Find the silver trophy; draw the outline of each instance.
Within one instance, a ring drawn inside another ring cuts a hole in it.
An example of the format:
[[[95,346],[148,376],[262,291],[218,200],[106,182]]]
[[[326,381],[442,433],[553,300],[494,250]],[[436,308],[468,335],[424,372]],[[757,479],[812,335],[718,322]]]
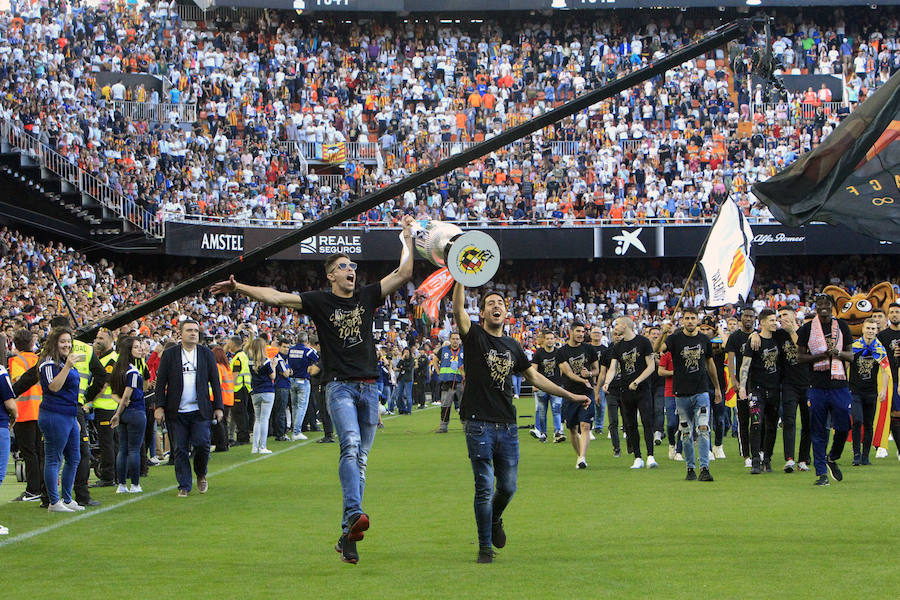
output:
[[[433,264],[440,267],[447,267],[455,280],[468,287],[479,287],[490,281],[497,271],[500,261],[499,247],[492,237],[481,231],[475,230],[464,231],[450,223],[432,220],[423,227],[417,223],[413,228],[414,243],[419,254]]]

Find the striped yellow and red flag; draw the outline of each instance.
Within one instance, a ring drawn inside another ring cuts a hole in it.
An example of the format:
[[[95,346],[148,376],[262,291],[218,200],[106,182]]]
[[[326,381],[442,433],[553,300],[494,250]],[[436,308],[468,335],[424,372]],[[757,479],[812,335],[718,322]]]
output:
[[[878,391],[880,396],[882,390],[886,390],[886,397],[884,401],[877,403],[874,424],[874,428],[873,445],[877,448],[888,448],[889,437],[890,433],[890,414],[892,403],[892,396],[894,387],[888,357],[884,356],[879,363],[878,384]]]
[[[734,287],[737,283],[739,277],[743,271],[746,264],[746,256],[743,247],[738,247],[734,253],[731,265],[728,274],[727,283],[728,287]]]
[[[729,370],[725,369],[726,388],[725,393],[725,405],[732,408],[736,407],[737,395],[736,389],[733,384]]]

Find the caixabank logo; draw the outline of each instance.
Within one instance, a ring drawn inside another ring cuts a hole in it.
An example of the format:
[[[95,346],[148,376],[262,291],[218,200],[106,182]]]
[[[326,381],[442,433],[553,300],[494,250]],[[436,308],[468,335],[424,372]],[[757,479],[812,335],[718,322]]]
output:
[[[361,255],[363,250],[362,235],[330,234],[321,234],[309,238],[301,242],[300,247],[300,255],[307,255],[313,254],[324,255],[328,255],[336,253],[343,253],[349,255]]]

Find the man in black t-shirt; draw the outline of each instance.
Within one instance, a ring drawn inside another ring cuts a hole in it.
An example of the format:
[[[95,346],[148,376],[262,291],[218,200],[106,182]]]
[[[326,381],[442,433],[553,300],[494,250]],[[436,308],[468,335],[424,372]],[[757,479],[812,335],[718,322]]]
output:
[[[295,309],[311,317],[316,327],[321,349],[322,380],[325,390],[326,404],[340,443],[339,475],[343,498],[342,534],[335,548],[346,563],[357,564],[359,557],[355,542],[362,540],[369,525],[369,517],[362,509],[368,455],[373,443],[379,419],[379,397],[377,382],[380,375],[373,334],[374,314],[385,298],[412,278],[413,255],[411,234],[412,216],[406,215],[403,220],[403,251],[399,268],[375,283],[357,289],[357,266],[345,253],[332,254],[325,260],[325,274],[331,285],[331,291],[308,291],[298,295],[236,282],[233,276],[211,287],[213,293],[237,292],[268,304]]]
[[[779,351],[781,377],[782,433],[785,462],[784,471],[790,473],[796,468],[801,471],[808,471],[811,460],[810,453],[811,445],[809,427],[809,410],[807,402],[807,394],[809,386],[809,367],[798,362],[796,341],[798,325],[796,313],[792,307],[786,306],[778,309],[778,317],[781,327],[774,335]],[[796,437],[796,418],[799,407],[801,427],[798,457],[798,462],[793,461]]]
[[[743,348],[754,331],[756,320],[756,314],[754,308],[746,307],[741,311],[740,328],[729,335],[725,348],[727,355],[727,364],[733,385],[737,385],[739,381],[739,372],[743,356]],[[738,398],[737,403],[738,427],[738,433],[741,456],[745,458],[745,467],[752,467],[751,462],[749,442],[749,424],[750,420],[749,401]]]
[[[876,319],[870,318],[863,323],[863,337],[853,344],[853,357],[849,371],[849,382],[852,400],[851,414],[852,424],[853,466],[870,465],[869,455],[874,435],[873,429],[877,403],[886,400],[886,389],[879,395],[878,384],[878,375],[881,362],[888,353],[877,337],[878,331],[878,323]]]
[[[836,461],[839,459],[851,427],[850,420],[851,400],[844,363],[852,360],[852,336],[846,323],[832,316],[833,302],[830,296],[823,294],[816,297],[816,317],[801,327],[797,332],[798,362],[810,364],[810,387],[808,394],[814,464],[817,477],[816,485],[829,486],[828,473],[837,481],[842,481],[842,473]],[[831,452],[825,453],[829,432],[827,427],[829,416],[834,432]]]
[[[763,471],[772,472],[771,463],[777,432],[778,412],[780,399],[779,390],[781,375],[779,368],[779,346],[774,337],[777,326],[775,312],[770,309],[764,309],[759,313],[760,343],[756,350],[750,343],[744,345],[743,358],[740,369],[738,392],[740,400],[749,400],[750,418],[749,430],[751,461],[751,474],[759,474]],[[765,432],[764,444],[762,438],[764,428]]]
[[[535,427],[532,431],[533,436],[543,442],[547,440],[547,425],[546,420],[548,408],[552,413],[554,428],[554,443],[560,443],[565,441],[566,437],[563,431],[561,413],[563,398],[536,389],[535,394],[536,405],[535,414]],[[540,344],[535,351],[531,360],[541,374],[557,385],[561,385],[561,376],[557,359],[556,336],[550,329],[546,329],[541,332]]]
[[[594,378],[594,384],[593,388],[595,401],[595,413],[592,431],[593,435],[602,435],[605,421],[605,413],[607,404],[605,394],[602,389],[602,380],[605,374],[601,359],[609,347],[602,343],[602,330],[598,327],[593,327],[590,331],[590,344],[594,349],[597,355],[599,363],[599,372],[598,376]],[[596,437],[591,437],[592,441]]]
[[[609,367],[612,360],[612,346],[608,346],[600,356],[601,377],[598,377],[598,384],[599,392],[605,394],[607,409],[608,424],[607,429],[613,448],[613,455],[616,459],[621,456],[619,429],[619,422],[620,402],[622,391],[622,379],[620,371],[616,373],[609,385],[605,386],[606,375],[609,371]],[[613,346],[622,338],[614,330],[611,334],[611,342]]]
[[[890,418],[892,436],[898,449],[898,459],[900,459],[900,303],[891,303],[888,308],[888,328],[880,332],[877,337],[884,347],[887,353],[894,385]]]
[[[682,451],[687,467],[686,480],[698,480],[695,469],[693,434],[696,427],[698,435],[700,481],[714,481],[708,469],[710,452],[710,399],[708,390],[711,382],[715,393],[715,404],[722,404],[722,392],[712,355],[713,349],[709,338],[699,331],[697,310],[691,307],[685,307],[682,314],[682,328],[667,336],[671,323],[664,324],[663,335],[653,349],[658,352],[670,352],[673,369],[673,388],[682,442]]]
[[[653,434],[654,420],[649,380],[656,366],[652,345],[648,339],[634,332],[634,323],[630,317],[619,317],[614,323],[614,331],[623,338],[612,347],[610,365],[605,379],[604,390],[608,392],[609,386],[617,373],[621,370],[622,378],[622,387],[621,404],[627,438],[632,441],[631,449],[636,457],[631,469],[643,468],[645,464],[642,458],[638,428],[638,414],[640,414],[648,457],[646,464],[647,468],[657,468],[658,464],[653,456],[654,450]]]
[[[598,357],[594,347],[583,342],[585,326],[576,320],[571,326],[567,343],[557,350],[557,360],[560,370],[564,387],[575,394],[591,397],[592,401],[589,406],[583,407],[579,402],[563,402],[562,416],[569,431],[571,442],[577,456],[576,468],[587,468],[586,452],[589,445],[591,430],[594,419],[595,409],[593,399],[593,380],[599,373]]]
[[[586,405],[591,402],[590,398],[572,393],[553,383],[541,374],[534,364],[530,363],[518,342],[503,333],[507,310],[505,298],[497,292],[488,292],[482,297],[480,319],[482,325],[472,322],[465,308],[465,287],[458,281],[454,287],[452,301],[453,314],[463,342],[466,383],[460,407],[460,415],[466,436],[466,442],[475,480],[475,514],[479,545],[478,563],[489,563],[493,561],[492,545],[500,549],[506,545],[506,534],[503,528],[502,515],[516,489],[519,452],[516,410],[513,402],[512,373],[522,373],[530,384],[548,393]]]

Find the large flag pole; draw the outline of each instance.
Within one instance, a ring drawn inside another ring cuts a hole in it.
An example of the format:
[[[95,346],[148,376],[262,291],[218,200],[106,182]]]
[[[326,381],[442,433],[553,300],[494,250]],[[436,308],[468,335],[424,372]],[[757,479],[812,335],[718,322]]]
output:
[[[184,281],[138,305],[119,312],[102,322],[79,330],[75,338],[85,341],[92,341],[100,327],[114,330],[231,275],[260,265],[268,258],[308,238],[337,225],[404,193],[533,133],[575,114],[681,64],[742,36],[758,19],[742,18],[721,26],[705,37],[645,67],[624,75],[612,82],[566,103],[559,107],[447,158],[430,168],[411,175],[398,182],[367,195],[360,199],[334,211],[322,218],[283,235],[241,256],[211,268],[196,276]]]

